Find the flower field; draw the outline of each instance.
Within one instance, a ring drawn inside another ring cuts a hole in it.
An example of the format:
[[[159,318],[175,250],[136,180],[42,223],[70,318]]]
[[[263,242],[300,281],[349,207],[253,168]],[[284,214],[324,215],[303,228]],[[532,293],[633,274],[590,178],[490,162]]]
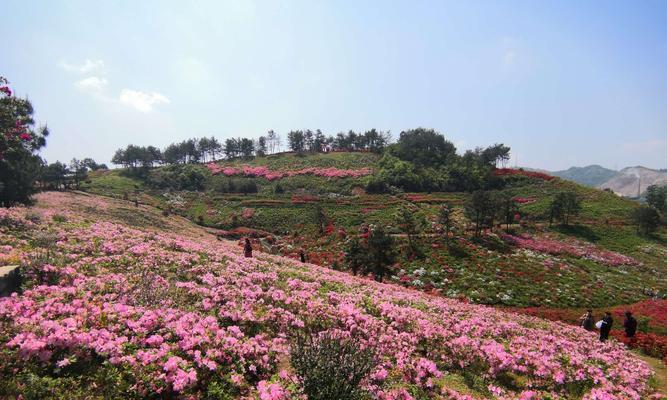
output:
[[[240,398],[270,400],[302,398],[300,382],[289,362],[289,351],[294,333],[307,330],[333,333],[352,338],[378,355],[380,363],[362,383],[373,398],[398,400],[435,398],[452,399],[496,398],[509,399],[581,398],[586,399],[639,399],[650,395],[648,367],[614,341],[602,344],[579,328],[429,295],[395,285],[379,283],[278,256],[256,253],[256,258],[244,258],[236,243],[219,241],[183,221],[153,220],[159,213],[146,207],[135,210],[135,219],[117,219],[124,214],[122,203],[90,196],[42,194],[35,209],[5,209],[0,216],[2,253],[23,264],[27,279],[25,292],[0,301],[0,397],[47,398]],[[181,224],[180,233],[155,227]]]
[[[389,278],[400,285],[435,293],[452,298],[465,298],[474,303],[509,306],[598,307],[635,303],[647,298],[641,289],[654,287],[662,292],[667,289],[667,266],[664,255],[665,247],[660,242],[637,236],[630,226],[586,225],[568,230],[537,225],[526,215],[524,226],[514,225],[509,231],[495,230],[477,239],[461,231],[466,225],[462,207],[466,200],[465,193],[448,193],[384,195],[363,194],[354,196],[293,192],[278,195],[274,194],[240,195],[205,193],[183,193],[183,206],[174,211],[204,225],[228,231],[243,227],[269,232],[275,242],[267,251],[296,258],[302,248],[312,263],[336,269],[345,269],[344,253],[347,239],[360,233],[364,224],[383,224],[396,238],[400,254]],[[404,251],[406,242],[394,218],[401,208],[406,206],[426,222],[417,240],[424,257],[412,258]],[[455,243],[447,243],[442,234],[438,232],[437,213],[442,202],[452,204],[458,232]],[[315,209],[320,206],[330,230],[319,234]],[[535,201],[524,205],[531,206],[542,199],[530,194]]]
[[[254,177],[262,177],[270,181],[281,179],[287,177],[291,177],[299,175],[311,175],[329,178],[345,178],[352,177],[354,178],[369,175],[373,172],[370,168],[350,169],[339,169],[334,167],[324,168],[311,167],[295,170],[286,170],[282,171],[276,170],[271,170],[265,166],[253,166],[245,165],[241,167],[224,166],[216,163],[209,163],[205,165],[213,175],[222,174],[226,176],[231,176],[240,175]]]
[[[606,308],[593,309],[593,315],[599,319],[606,311],[610,311],[615,320],[611,335],[631,348],[641,350],[644,354],[662,359],[667,364],[667,300],[647,300],[637,303]],[[585,312],[585,308],[564,309],[541,307],[528,307],[524,308],[513,308],[512,311],[522,314],[534,316],[551,320],[564,322],[574,325],[579,325],[579,319]],[[630,311],[640,322],[640,329],[645,331],[639,331],[633,339],[626,338],[623,329],[624,316],[626,311]]]
[[[529,171],[521,169],[503,168],[498,169],[494,170],[494,175],[499,176],[520,176],[538,179],[549,181],[554,179],[555,177],[551,175],[545,173],[534,171]]]
[[[586,258],[604,264],[612,266],[627,265],[640,265],[640,262],[628,256],[599,248],[593,245],[580,242],[574,239],[565,240],[561,238],[557,240],[547,236],[537,237],[533,237],[526,235],[515,236],[508,234],[502,234],[502,238],[508,242],[518,247],[522,248],[555,255],[566,254],[581,258]]]

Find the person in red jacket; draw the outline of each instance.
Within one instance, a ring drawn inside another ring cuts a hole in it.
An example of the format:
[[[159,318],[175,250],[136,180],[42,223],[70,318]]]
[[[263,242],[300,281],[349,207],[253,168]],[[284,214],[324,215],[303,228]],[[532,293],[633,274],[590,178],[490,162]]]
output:
[[[244,255],[249,258],[252,257],[252,246],[250,240],[247,238],[245,238],[244,251]]]

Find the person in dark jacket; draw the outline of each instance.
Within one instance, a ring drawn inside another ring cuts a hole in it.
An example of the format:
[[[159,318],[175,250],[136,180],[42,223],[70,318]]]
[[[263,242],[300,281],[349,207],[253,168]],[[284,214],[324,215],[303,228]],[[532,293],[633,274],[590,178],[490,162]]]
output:
[[[595,322],[593,314],[591,309],[588,309],[586,313],[580,318],[580,326],[586,330],[589,331],[593,331]]]
[[[631,312],[627,311],[625,314],[625,320],[623,325],[625,330],[626,337],[632,338],[635,334],[637,329],[637,320],[633,317]]]
[[[252,246],[250,241],[247,237],[245,240],[244,249],[244,255],[249,258],[252,257]]]
[[[607,340],[609,336],[609,334],[613,325],[613,319],[610,312],[605,312],[605,315],[602,320],[602,325],[600,329],[600,341],[603,342]]]
[[[306,261],[305,253],[303,249],[301,249],[299,253],[300,257],[300,261],[303,263],[307,262]]]

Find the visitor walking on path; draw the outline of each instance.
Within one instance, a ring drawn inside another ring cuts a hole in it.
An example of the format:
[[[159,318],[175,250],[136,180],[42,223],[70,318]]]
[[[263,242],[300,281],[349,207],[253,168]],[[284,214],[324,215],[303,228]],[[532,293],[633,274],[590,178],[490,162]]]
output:
[[[244,253],[245,257],[249,258],[252,257],[252,246],[250,240],[247,238],[245,238],[244,251]]]
[[[613,324],[613,319],[610,312],[605,312],[605,315],[602,320],[598,322],[600,331],[600,341],[603,342],[607,340]]]
[[[625,314],[625,320],[623,325],[625,330],[626,337],[630,338],[634,337],[637,329],[637,320],[633,317],[631,312],[627,311]]]
[[[591,309],[588,309],[586,313],[580,318],[580,326],[586,330],[589,331],[593,331],[594,329],[595,322],[594,321],[594,317]]]

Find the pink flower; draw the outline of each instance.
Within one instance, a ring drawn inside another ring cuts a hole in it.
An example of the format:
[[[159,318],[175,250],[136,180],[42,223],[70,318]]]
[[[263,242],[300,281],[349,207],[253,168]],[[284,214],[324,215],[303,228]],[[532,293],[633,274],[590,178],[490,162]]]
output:
[[[71,360],[68,358],[63,358],[63,359],[58,361],[56,364],[56,365],[58,368],[62,368],[71,364]]]
[[[261,400],[285,400],[289,398],[287,393],[279,384],[273,383],[269,383],[263,380],[258,383],[257,388]]]
[[[270,181],[287,177],[310,174],[311,175],[333,178],[359,177],[371,174],[372,170],[369,168],[363,168],[356,170],[349,169],[325,168],[304,168],[299,170],[273,171],[264,166],[251,166],[245,165],[240,168],[234,167],[225,167],[215,163],[209,163],[205,165],[214,176],[221,173],[226,176],[241,175],[257,177],[262,177]]]

